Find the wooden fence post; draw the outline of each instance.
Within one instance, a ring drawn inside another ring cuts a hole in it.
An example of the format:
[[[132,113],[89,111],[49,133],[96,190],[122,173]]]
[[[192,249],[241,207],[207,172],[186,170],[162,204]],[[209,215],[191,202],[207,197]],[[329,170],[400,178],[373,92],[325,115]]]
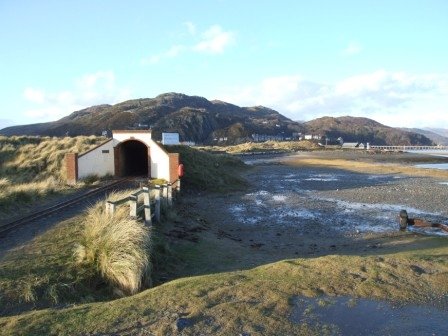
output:
[[[162,208],[165,212],[168,206],[168,185],[166,184],[165,183],[162,187],[162,194],[163,204]]]
[[[145,223],[147,226],[151,226],[152,224],[151,204],[150,203],[150,192],[149,188],[145,187],[143,187],[144,205],[144,213]]]
[[[112,216],[112,214],[113,216],[116,209],[116,205],[113,202],[109,201],[107,201],[106,204],[106,210],[108,214]]]
[[[171,183],[167,185],[167,197],[168,207],[172,207],[173,203],[172,192],[172,187]]]
[[[160,222],[161,216],[161,200],[160,198],[161,190],[159,185],[156,185],[155,188],[156,191],[155,196],[155,218],[157,222]]]
[[[130,207],[130,216],[134,218],[138,217],[137,216],[137,201],[138,197],[135,195],[130,195],[129,198],[128,202]]]

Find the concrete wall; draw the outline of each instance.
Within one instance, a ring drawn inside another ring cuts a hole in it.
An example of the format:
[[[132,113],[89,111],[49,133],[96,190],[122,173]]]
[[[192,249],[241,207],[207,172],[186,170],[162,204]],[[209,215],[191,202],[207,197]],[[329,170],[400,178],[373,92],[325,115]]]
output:
[[[78,179],[82,179],[92,175],[103,176],[110,174],[110,175],[114,175],[114,154],[113,143],[112,139],[108,141],[89,151],[78,156]]]
[[[152,141],[151,136],[151,131],[139,130],[114,130],[113,133],[113,137],[115,145],[113,146],[115,146],[119,143],[128,140],[138,140],[145,143],[148,147],[150,145]]]
[[[155,142],[151,139],[150,148],[150,155],[151,173],[151,177],[156,178],[161,178],[170,181],[170,165],[169,154],[160,146]]]
[[[177,178],[177,167],[179,163],[179,158],[178,154],[168,153],[157,143],[151,138],[151,131],[137,130],[124,130],[122,131],[113,131],[114,147],[120,143],[129,140],[135,140],[143,142],[149,147],[150,159],[150,170],[152,178],[159,178],[167,180],[169,182],[174,182]]]

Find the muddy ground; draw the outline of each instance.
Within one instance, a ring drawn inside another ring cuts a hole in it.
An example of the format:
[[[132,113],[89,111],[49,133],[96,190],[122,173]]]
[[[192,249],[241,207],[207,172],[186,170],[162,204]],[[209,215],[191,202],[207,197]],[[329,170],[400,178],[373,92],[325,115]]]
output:
[[[418,155],[396,154],[369,155],[335,152],[317,152],[274,157],[249,157],[243,158],[251,167],[245,175],[250,184],[249,190],[224,195],[218,194],[185,193],[179,204],[179,218],[173,227],[161,229],[183,261],[161,276],[161,281],[180,276],[244,269],[284,259],[302,257],[313,257],[332,254],[349,254],[364,255],[409,250],[425,245],[425,234],[448,236],[438,229],[409,232],[399,232],[398,217],[400,209],[406,209],[410,217],[418,217],[440,223],[448,224],[448,211],[445,203],[448,198],[448,181],[429,177],[415,177],[398,174],[359,173],[327,166],[306,166],[297,161],[297,157],[342,158],[382,163],[400,163],[408,165],[424,162],[442,162],[447,159]]]

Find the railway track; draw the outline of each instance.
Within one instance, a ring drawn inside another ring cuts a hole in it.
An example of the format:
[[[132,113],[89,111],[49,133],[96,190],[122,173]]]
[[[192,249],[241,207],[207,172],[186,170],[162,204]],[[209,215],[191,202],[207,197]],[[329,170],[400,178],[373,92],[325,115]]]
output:
[[[0,224],[0,237],[9,232],[13,229],[29,223],[57,212],[72,205],[79,203],[90,197],[112,189],[126,182],[130,182],[133,178],[128,177],[120,179],[108,184],[86,192],[71,199],[59,203],[44,209],[40,210],[17,219],[5,224]]]

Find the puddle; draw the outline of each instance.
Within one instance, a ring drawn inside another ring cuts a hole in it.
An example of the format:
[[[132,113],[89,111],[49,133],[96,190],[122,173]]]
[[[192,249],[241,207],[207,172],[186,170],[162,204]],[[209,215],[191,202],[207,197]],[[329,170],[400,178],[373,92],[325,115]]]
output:
[[[278,202],[285,202],[287,198],[287,196],[283,195],[275,195],[272,197],[273,201]]]
[[[388,302],[369,299],[357,299],[349,297],[327,297],[309,298],[296,296],[291,299],[292,310],[289,319],[294,323],[299,324],[320,325],[324,324],[331,326],[329,335],[447,335],[447,325],[446,318],[448,311],[429,306],[422,306],[410,305],[396,306]]]
[[[305,178],[304,180],[309,181],[319,181],[324,182],[339,181],[339,179],[336,175],[328,174],[317,174],[315,175],[310,175],[310,177],[309,178]]]
[[[235,213],[240,213],[244,211],[245,209],[243,205],[242,205],[236,204],[238,205],[233,205],[229,207],[230,212]]]
[[[397,216],[402,209],[406,209],[411,217],[421,217],[434,222],[443,223],[447,220],[439,213],[432,213],[400,204],[366,203],[345,201],[335,197],[318,196],[315,192],[318,186],[326,186],[325,181],[338,181],[342,184],[361,180],[367,184],[389,181],[392,176],[376,174],[361,178],[351,175],[309,172],[291,173],[274,173],[262,178],[259,184],[260,190],[244,195],[240,203],[229,206],[229,211],[235,220],[247,225],[265,227],[297,227],[298,233],[308,232],[311,226],[314,232],[320,232],[330,234],[349,235],[363,233],[370,233],[393,232],[399,229]],[[298,188],[296,184],[287,183],[284,179],[299,179],[307,183],[307,187],[317,187],[313,190]],[[447,237],[448,233],[438,229],[432,230],[419,230],[414,232],[431,235],[438,235]],[[339,187],[334,185],[330,188]]]
[[[421,164],[414,166],[418,168],[433,169],[448,170],[448,163],[440,163],[436,164]]]
[[[313,212],[306,210],[288,210],[279,213],[278,216],[280,219],[291,218],[295,218],[312,219],[316,218],[316,214],[313,213]]]
[[[395,213],[394,219],[402,209],[406,209],[409,214],[428,215],[441,215],[438,213],[429,213],[419,209],[397,204],[368,203],[352,202],[345,201],[329,198],[323,198],[319,197],[319,199],[328,201],[332,201],[337,203],[338,207],[343,207],[354,211],[357,210],[365,210],[369,209],[371,210],[390,211]]]
[[[444,185],[448,185],[448,182],[439,182],[439,184]]]

